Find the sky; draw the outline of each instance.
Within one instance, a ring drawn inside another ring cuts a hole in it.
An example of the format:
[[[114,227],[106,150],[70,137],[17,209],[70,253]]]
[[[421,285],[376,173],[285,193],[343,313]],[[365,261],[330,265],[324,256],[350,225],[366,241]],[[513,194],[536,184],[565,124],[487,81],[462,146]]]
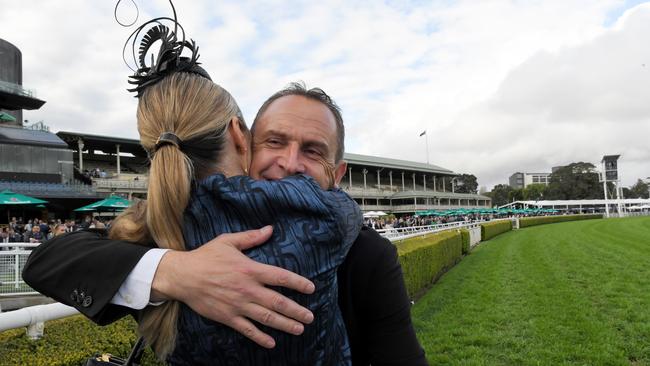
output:
[[[292,81],[302,80],[310,87],[321,87],[341,106],[346,125],[346,152],[431,163],[457,172],[477,175],[479,185],[491,189],[495,184],[506,183],[513,172],[550,172],[551,167],[582,161],[598,165],[603,155],[620,154],[619,173],[624,187],[650,175],[650,2],[613,0],[505,1],[246,1],[176,0],[175,4],[179,22],[200,47],[201,60],[213,79],[234,95],[250,125],[263,100]],[[24,118],[32,122],[43,121],[53,132],[68,131],[138,139],[135,121],[136,99],[125,90],[131,71],[122,61],[122,47],[133,28],[119,26],[113,16],[116,1],[92,1],[0,0],[0,37],[21,49],[23,60],[23,86],[48,102],[38,111],[24,111]],[[139,15],[136,25],[157,16],[172,16],[168,1],[161,0],[137,0]],[[132,21],[137,13],[131,1],[123,0],[116,13],[122,22]]]

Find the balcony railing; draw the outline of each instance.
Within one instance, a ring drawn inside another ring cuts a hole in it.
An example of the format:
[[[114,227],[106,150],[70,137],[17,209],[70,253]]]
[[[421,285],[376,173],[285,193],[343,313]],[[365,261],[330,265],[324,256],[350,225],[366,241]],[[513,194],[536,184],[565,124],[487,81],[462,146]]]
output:
[[[93,178],[93,186],[97,189],[116,189],[139,190],[147,190],[147,186],[148,184],[147,180],[125,180],[111,179]]]
[[[35,92],[31,90],[25,89],[21,86],[17,84],[4,81],[0,81],[0,90],[10,93],[24,96],[33,98],[36,97]]]

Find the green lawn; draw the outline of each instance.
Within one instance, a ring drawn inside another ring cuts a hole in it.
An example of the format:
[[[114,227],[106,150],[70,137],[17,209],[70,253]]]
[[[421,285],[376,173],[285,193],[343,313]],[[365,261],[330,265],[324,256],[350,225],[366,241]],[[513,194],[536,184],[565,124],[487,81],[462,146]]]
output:
[[[538,226],[506,233],[481,244],[444,276],[413,308],[413,316],[418,335],[431,364],[474,365],[650,365],[650,217],[580,221]]]

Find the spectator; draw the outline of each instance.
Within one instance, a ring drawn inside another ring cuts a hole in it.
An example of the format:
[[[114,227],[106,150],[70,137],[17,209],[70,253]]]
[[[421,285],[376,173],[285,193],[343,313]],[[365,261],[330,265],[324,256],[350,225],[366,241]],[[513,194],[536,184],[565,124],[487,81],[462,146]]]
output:
[[[41,242],[42,242],[44,237],[40,230],[40,226],[34,225],[32,228],[30,239],[30,243]]]
[[[45,220],[41,220],[39,224],[40,231],[43,238],[46,238],[50,232],[50,227]]]
[[[24,242],[24,237],[18,231],[14,231],[10,229],[9,232],[9,242],[12,243],[17,243]]]
[[[67,229],[66,225],[60,223],[55,225],[50,237],[47,238],[50,239],[51,237],[55,237],[66,233]]]
[[[0,243],[8,243],[9,241],[9,233],[10,227],[3,227],[1,231],[0,232]]]

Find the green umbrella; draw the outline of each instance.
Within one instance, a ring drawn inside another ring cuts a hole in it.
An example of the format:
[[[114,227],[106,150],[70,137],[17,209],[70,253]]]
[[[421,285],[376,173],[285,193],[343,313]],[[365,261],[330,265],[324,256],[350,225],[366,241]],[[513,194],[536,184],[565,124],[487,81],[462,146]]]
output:
[[[0,112],[0,121],[5,122],[15,122],[16,120],[17,119],[13,116],[4,112]]]
[[[7,206],[7,217],[9,222],[10,211],[9,207],[13,206],[24,205],[37,205],[47,203],[47,201],[16,193],[9,190],[4,191],[0,192],[0,205]]]
[[[74,210],[78,212],[99,211],[113,211],[122,210],[130,206],[131,202],[126,199],[122,198],[118,196],[112,196],[107,198]]]
[[[33,204],[35,205],[40,204],[47,203],[47,201],[42,200],[28,196],[16,193],[9,190],[4,191],[0,192],[0,205],[29,205]]]

